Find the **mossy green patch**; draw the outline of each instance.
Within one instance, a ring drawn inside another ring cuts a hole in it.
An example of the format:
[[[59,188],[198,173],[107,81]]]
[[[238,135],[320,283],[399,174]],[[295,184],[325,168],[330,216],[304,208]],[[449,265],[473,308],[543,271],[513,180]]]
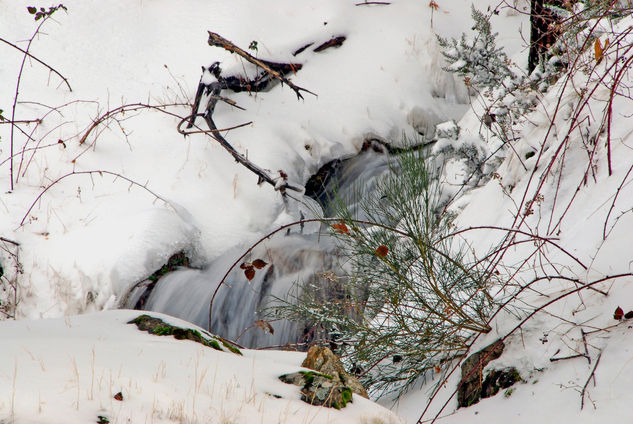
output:
[[[342,391],[341,395],[343,402],[343,408],[348,402],[352,401],[352,391],[350,388],[346,387],[342,389]]]
[[[159,280],[163,276],[179,267],[187,267],[190,265],[190,261],[184,252],[178,252],[170,257],[167,263],[158,270],[148,277],[148,280],[155,282]]]
[[[303,375],[305,382],[306,386],[307,386],[311,385],[315,377],[318,376],[326,378],[330,380],[334,380],[334,377],[326,374],[321,373],[314,371],[299,371],[300,374]]]
[[[172,335],[172,328],[167,326],[158,326],[152,330],[152,334],[158,335],[161,336]]]
[[[209,340],[207,344],[207,346],[211,347],[217,350],[219,350],[221,351],[222,349],[219,343],[215,340]]]
[[[222,345],[230,351],[236,354],[241,355],[242,355],[240,349],[226,341],[226,340],[222,338],[217,338],[221,341]]]
[[[227,341],[223,339],[209,338],[204,337],[199,331],[194,329],[177,327],[167,323],[160,319],[144,314],[128,322],[128,324],[135,324],[142,331],[146,331],[151,334],[159,336],[172,336],[179,340],[190,340],[204,345],[220,351],[224,351],[220,343],[225,346],[227,350],[235,354],[242,355],[241,351],[237,348],[233,346]]]

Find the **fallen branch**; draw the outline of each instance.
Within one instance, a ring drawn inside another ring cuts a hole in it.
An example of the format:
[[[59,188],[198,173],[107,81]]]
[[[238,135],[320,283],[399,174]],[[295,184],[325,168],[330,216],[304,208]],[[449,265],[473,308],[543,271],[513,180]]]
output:
[[[286,83],[296,94],[298,99],[302,99],[301,90],[316,96],[316,94],[304,88],[294,85],[291,81],[284,77],[282,73],[270,66],[270,62],[264,61],[256,58],[237,46],[235,44],[219,35],[219,34],[208,31],[209,36],[208,43],[210,46],[221,47],[230,52],[237,54],[249,62],[261,68],[269,75],[278,80],[282,83]]]
[[[283,175],[276,179],[270,176],[267,171],[259,167],[246,158],[243,154],[239,153],[220,133],[221,130],[217,128],[212,118],[213,111],[218,100],[221,89],[220,85],[215,85],[207,111],[203,116],[210,130],[209,135],[219,142],[221,146],[231,154],[235,160],[257,175],[259,179],[258,183],[266,182],[273,186],[276,190],[283,192],[287,189],[299,192],[303,191],[301,188],[290,185],[286,182]]]
[[[244,155],[240,153],[222,136],[221,132],[242,127],[253,123],[249,122],[223,129],[219,129],[213,120],[213,113],[219,100],[242,110],[244,109],[236,105],[234,101],[220,95],[223,89],[229,89],[236,92],[245,91],[261,91],[267,88],[270,81],[267,73],[260,75],[251,81],[237,76],[222,77],[219,62],[215,62],[208,68],[203,67],[203,75],[199,83],[190,116],[181,119],[177,127],[177,131],[184,135],[196,133],[204,133],[216,140],[220,145],[232,155],[235,160],[258,176],[258,184],[265,182],[271,185],[277,190],[283,193],[288,189],[299,192],[303,191],[302,189],[287,183],[287,176],[283,171],[279,171],[279,177],[274,178],[265,170],[254,164]],[[301,65],[266,62],[269,68],[274,67],[284,74],[294,69],[300,69]],[[203,130],[195,125],[195,117],[203,117],[210,130]],[[211,83],[204,83],[204,72],[208,72],[217,80]],[[181,127],[184,122],[188,122],[186,129],[194,127],[199,129],[195,131],[185,131]],[[207,99],[207,103],[202,112],[198,111],[203,98]]]

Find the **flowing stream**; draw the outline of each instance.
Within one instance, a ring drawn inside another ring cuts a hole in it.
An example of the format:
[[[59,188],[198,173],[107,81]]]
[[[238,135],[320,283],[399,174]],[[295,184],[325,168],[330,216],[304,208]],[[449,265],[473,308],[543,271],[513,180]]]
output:
[[[298,295],[299,284],[308,282],[326,288],[339,278],[336,274],[341,267],[341,259],[334,241],[318,224],[303,228],[298,226],[276,236],[255,248],[246,260],[250,262],[260,258],[269,264],[257,271],[253,279],[249,282],[238,265],[227,276],[224,287],[220,287],[213,303],[211,332],[251,348],[285,345],[309,341],[311,329],[304,323],[283,320],[267,321],[262,311],[277,298]],[[209,319],[209,302],[222,277],[248,246],[241,246],[228,251],[202,270],[184,268],[178,269],[160,278],[149,294],[141,286],[132,292],[125,307],[138,307],[142,297],[142,309],[161,312],[186,320],[208,329]],[[321,176],[307,191],[318,203],[306,196],[304,200],[324,209],[326,217],[333,213],[333,200],[335,192],[352,211],[356,210],[356,193],[371,192],[379,176],[389,171],[389,156],[380,144],[370,144],[366,150],[349,159],[335,161],[322,169]],[[273,327],[271,333],[266,323]]]

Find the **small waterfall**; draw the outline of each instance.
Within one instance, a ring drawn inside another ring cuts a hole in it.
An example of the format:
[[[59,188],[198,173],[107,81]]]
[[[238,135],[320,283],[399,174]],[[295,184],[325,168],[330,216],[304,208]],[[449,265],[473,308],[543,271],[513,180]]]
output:
[[[305,323],[282,320],[269,322],[275,334],[265,331],[255,322],[266,319],[262,311],[277,298],[286,298],[289,293],[296,293],[301,283],[311,283],[327,289],[341,267],[340,259],[333,239],[324,232],[303,233],[303,229],[298,227],[285,234],[280,234],[253,250],[246,261],[261,259],[269,264],[262,269],[257,270],[254,278],[248,282],[243,270],[236,266],[228,276],[225,282],[226,286],[220,288],[213,304],[212,332],[247,347],[257,347],[280,346],[310,340],[310,330]],[[161,277],[143,303],[142,309],[161,312],[184,319],[208,329],[209,302],[223,275],[248,246],[225,253],[203,270],[189,269],[179,269]],[[389,170],[389,155],[371,148],[350,159],[334,161],[316,189],[310,194],[322,205],[326,215],[333,213],[332,199],[338,195],[354,213],[357,193],[371,191],[380,175]],[[126,307],[135,307],[142,295],[142,288],[130,294]]]

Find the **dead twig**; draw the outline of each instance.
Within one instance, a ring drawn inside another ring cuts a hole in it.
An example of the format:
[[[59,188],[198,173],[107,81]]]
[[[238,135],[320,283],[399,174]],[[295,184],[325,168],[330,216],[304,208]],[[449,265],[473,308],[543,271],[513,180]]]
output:
[[[182,124],[186,122],[188,123],[192,116],[187,116],[180,121],[177,127],[177,131],[181,134],[186,136],[188,135],[202,133],[211,135],[215,132],[223,131],[222,132],[240,128],[250,125],[254,122],[250,121],[244,123],[233,126],[215,130],[205,130],[201,129],[193,131],[186,131],[181,128]],[[203,116],[205,115],[199,114],[196,116]]]
[[[552,357],[548,360],[550,360],[550,362],[555,362],[559,361],[564,360],[579,358],[587,358],[587,356],[583,354],[575,354],[577,355],[573,355],[564,357]]]
[[[12,107],[11,122],[15,122],[16,121],[15,117],[16,107],[19,95],[19,89],[24,68],[30,47],[35,37],[44,23],[46,22],[47,18],[45,18],[37,27],[35,31],[29,40],[20,66],[16,86]],[[13,159],[14,153],[14,130],[16,126],[12,123],[10,133],[10,190],[13,191],[14,187],[14,163]]]
[[[161,105],[163,104],[154,105],[146,103],[138,103],[126,104],[110,110],[94,120],[93,122],[80,139],[79,144],[84,144],[90,134],[97,126],[117,114],[124,113],[141,109],[150,109],[158,111],[180,119],[183,117],[164,109],[168,107],[187,106],[187,104],[176,103]]]
[[[588,363],[591,364],[591,357],[589,356],[589,352],[586,337],[587,333],[585,332],[583,328],[580,328],[581,336],[583,343],[584,353],[580,353],[564,357],[554,357],[560,350],[552,357],[550,358],[550,362],[554,362],[564,360],[579,358],[581,357],[587,359]]]
[[[0,241],[4,242],[9,243],[17,247],[17,246],[21,246],[20,245],[19,243],[1,236],[0,237]]]
[[[30,38],[29,38],[26,50],[22,50],[16,46],[13,46],[24,53],[18,75],[13,102],[10,122],[15,123],[16,107],[18,100],[21,81],[27,57],[32,57],[29,52],[31,46],[35,38],[44,24],[59,7],[65,10],[67,9],[61,3],[59,6],[50,8],[48,13],[44,13],[43,18]],[[14,187],[14,163],[13,159],[14,155],[14,145],[15,141],[14,136],[14,130],[16,127],[23,131],[16,125],[12,123],[10,133],[10,170],[9,174],[10,178],[10,190],[13,191]],[[4,41],[11,45],[5,39]],[[66,80],[63,76],[62,79]]]
[[[0,121],[0,124],[22,124],[41,123],[41,120],[39,119],[33,119],[31,120],[26,120],[6,121]]]
[[[596,361],[590,374],[582,389],[581,394],[581,410],[583,409],[586,390],[588,386],[590,381],[593,379],[594,384],[594,388],[596,384],[595,376],[595,372],[599,364],[601,358],[602,352],[602,350],[598,355]]]
[[[54,73],[60,77],[67,86],[71,93],[73,91],[69,83],[67,78],[65,77],[59,72],[54,68],[38,58],[33,55],[29,52],[22,49],[16,45],[3,38],[0,37],[0,41],[16,49],[47,68]]]

